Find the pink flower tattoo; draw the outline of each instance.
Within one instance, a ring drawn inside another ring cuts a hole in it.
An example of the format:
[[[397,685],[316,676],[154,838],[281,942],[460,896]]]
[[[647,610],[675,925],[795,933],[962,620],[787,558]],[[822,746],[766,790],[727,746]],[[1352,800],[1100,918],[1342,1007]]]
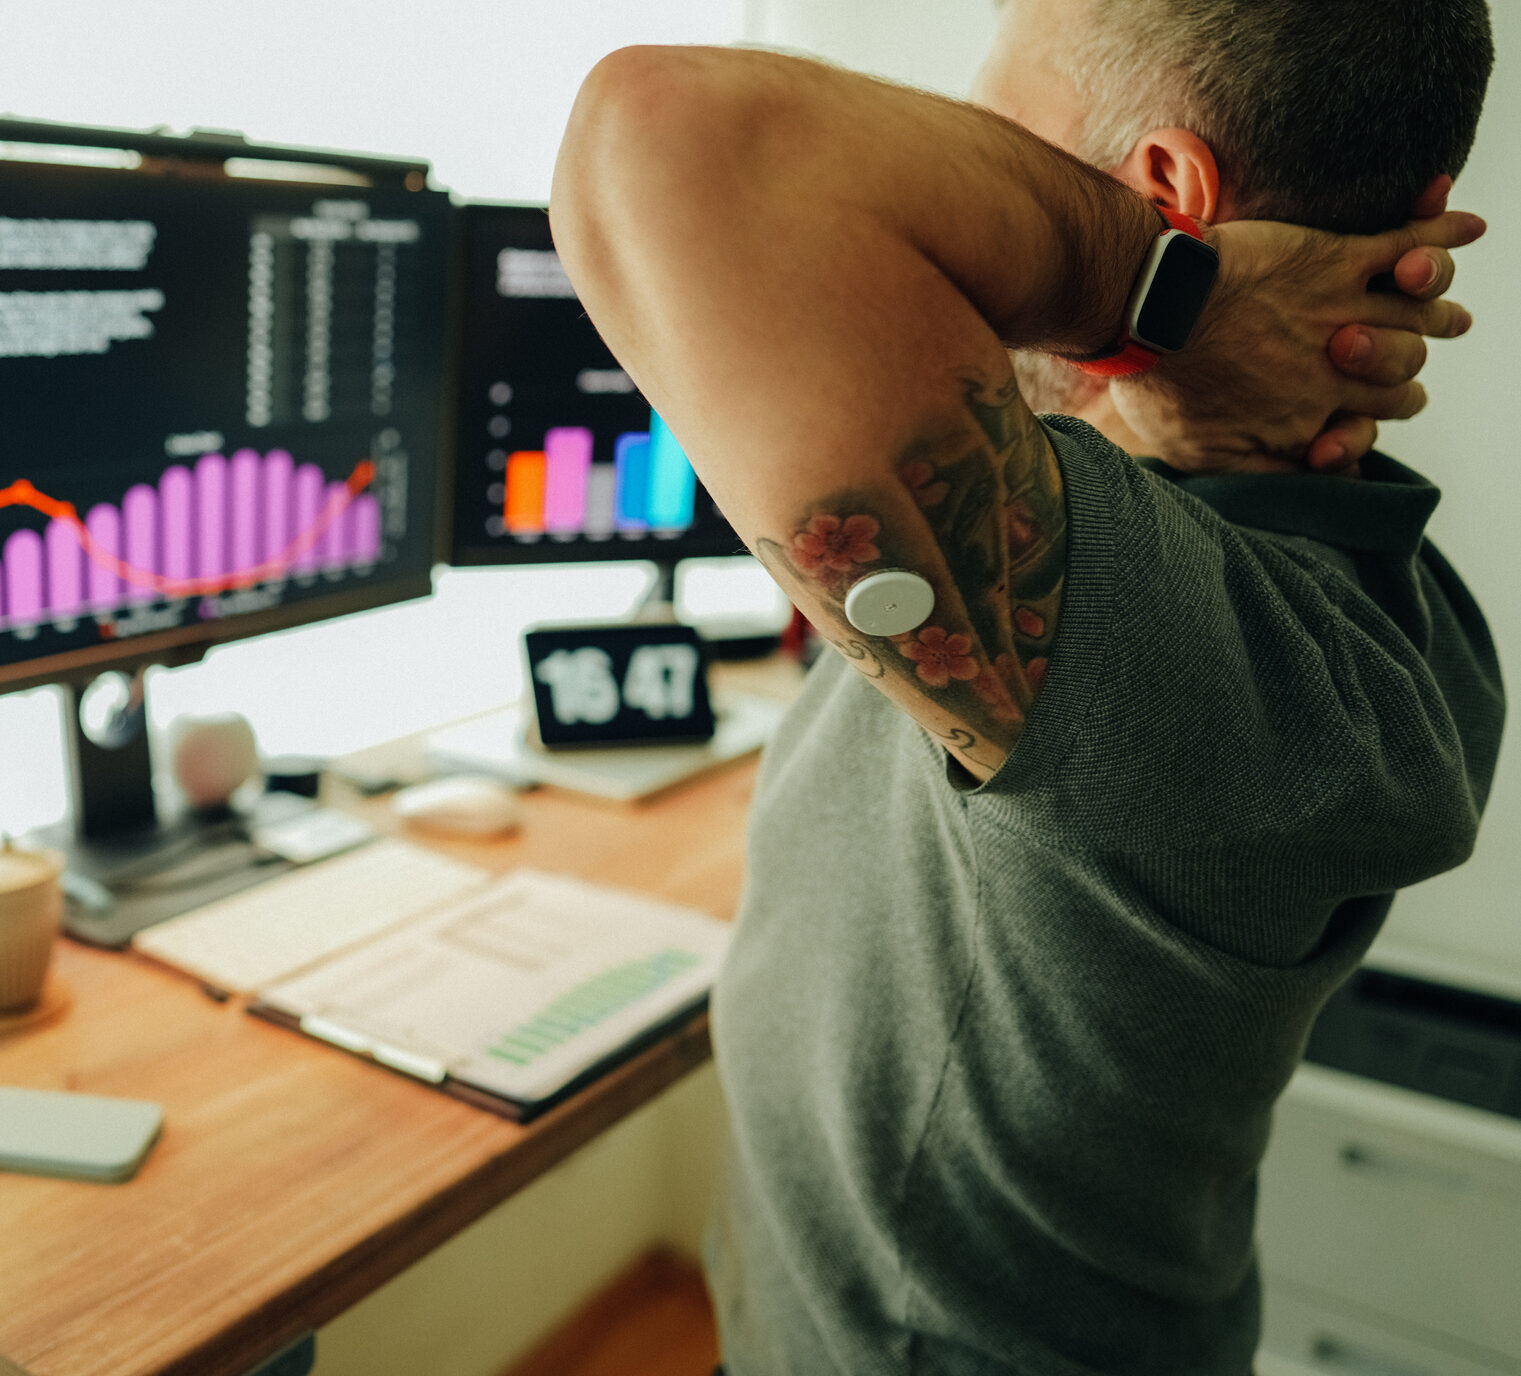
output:
[[[943,501],[950,491],[950,483],[934,481],[937,472],[933,465],[925,461],[915,461],[905,465],[899,472],[900,479],[909,489],[917,504],[922,508],[932,507]]]
[[[854,566],[880,559],[880,552],[873,542],[880,528],[877,519],[861,513],[842,519],[835,515],[820,514],[812,517],[804,528],[792,537],[791,556],[801,571],[812,574],[824,569],[839,573],[847,572]]]
[[[951,680],[972,681],[978,677],[979,668],[971,653],[971,638],[964,634],[948,634],[944,627],[927,626],[920,629],[913,638],[906,637],[898,641],[899,652],[915,662],[917,677],[931,687],[944,688]]]
[[[1031,639],[1039,639],[1045,634],[1046,624],[1043,616],[1028,606],[1021,606],[1016,609],[1014,617],[1015,623],[1019,631]]]

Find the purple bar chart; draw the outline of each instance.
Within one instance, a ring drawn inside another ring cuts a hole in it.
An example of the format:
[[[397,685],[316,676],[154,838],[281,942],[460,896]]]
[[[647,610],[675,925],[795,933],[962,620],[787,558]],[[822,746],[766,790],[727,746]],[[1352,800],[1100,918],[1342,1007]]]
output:
[[[257,584],[369,569],[381,555],[381,515],[378,497],[364,490],[374,469],[363,463],[348,481],[331,481],[316,464],[297,464],[289,452],[240,449],[230,456],[207,454],[190,466],[171,465],[154,484],[136,484],[118,502],[94,504],[81,518],[72,506],[39,492],[23,479],[0,490],[0,506],[27,506],[51,518],[43,530],[15,529],[0,546],[0,626],[20,630],[46,622],[71,622],[86,614],[102,615],[161,599],[211,595]]]
[[[543,502],[543,528],[552,533],[576,532],[582,528],[586,506],[588,480],[593,458],[593,433],[585,427],[554,427],[545,435],[546,479]]]

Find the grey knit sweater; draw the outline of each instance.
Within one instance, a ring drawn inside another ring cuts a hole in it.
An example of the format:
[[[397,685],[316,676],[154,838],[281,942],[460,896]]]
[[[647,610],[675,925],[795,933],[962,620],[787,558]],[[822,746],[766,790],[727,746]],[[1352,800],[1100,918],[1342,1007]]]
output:
[[[924,732],[831,653],[818,665],[765,760],[753,810],[749,882],[734,946],[714,998],[715,1052],[732,1119],[729,1187],[711,1232],[709,1265],[729,1375],[1246,1376],[1260,1324],[1253,1232],[1256,1175],[1275,1102],[1300,1058],[1314,1014],[1370,946],[1398,888],[1460,863],[1470,851],[1497,754],[1504,705],[1494,651],[1478,607],[1422,532],[1438,492],[1392,460],[1373,455],[1360,482],[1308,476],[1192,479],[1131,460],[1080,421],[1046,416],[1066,481],[1071,549],[1058,635],[1044,687],[1019,745],[995,778],[979,788]]]

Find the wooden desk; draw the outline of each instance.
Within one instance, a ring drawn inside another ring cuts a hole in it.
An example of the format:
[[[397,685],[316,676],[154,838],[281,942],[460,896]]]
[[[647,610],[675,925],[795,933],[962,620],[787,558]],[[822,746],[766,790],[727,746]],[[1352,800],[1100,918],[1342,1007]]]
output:
[[[139,1175],[127,1185],[103,1185],[0,1174],[0,1353],[36,1376],[239,1376],[306,1331],[323,1325],[708,1057],[706,1014],[526,1128],[244,1014],[239,1001],[216,1004],[191,981],[133,956],[99,952],[64,941],[54,969],[75,997],[71,1011],[47,1025],[0,1040],[0,1083],[150,1099],[164,1105],[167,1128]],[[550,788],[524,797],[528,820],[520,836],[494,845],[450,842],[449,853],[500,869],[526,863],[733,916],[742,876],[743,827],[756,765],[753,761],[717,773],[640,807],[601,806]],[[390,815],[384,802],[364,805],[380,820]]]

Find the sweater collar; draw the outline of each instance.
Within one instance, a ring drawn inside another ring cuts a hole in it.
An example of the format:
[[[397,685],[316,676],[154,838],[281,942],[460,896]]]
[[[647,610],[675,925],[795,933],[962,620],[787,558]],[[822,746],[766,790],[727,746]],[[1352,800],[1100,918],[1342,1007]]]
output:
[[[1192,474],[1174,469],[1157,458],[1139,458],[1137,463],[1212,507],[1227,522],[1274,533],[1305,537],[1344,550],[1408,557],[1418,554],[1428,520],[1440,500],[1440,489],[1397,461],[1374,450],[1362,460],[1362,478],[1350,479],[1314,474]]]

